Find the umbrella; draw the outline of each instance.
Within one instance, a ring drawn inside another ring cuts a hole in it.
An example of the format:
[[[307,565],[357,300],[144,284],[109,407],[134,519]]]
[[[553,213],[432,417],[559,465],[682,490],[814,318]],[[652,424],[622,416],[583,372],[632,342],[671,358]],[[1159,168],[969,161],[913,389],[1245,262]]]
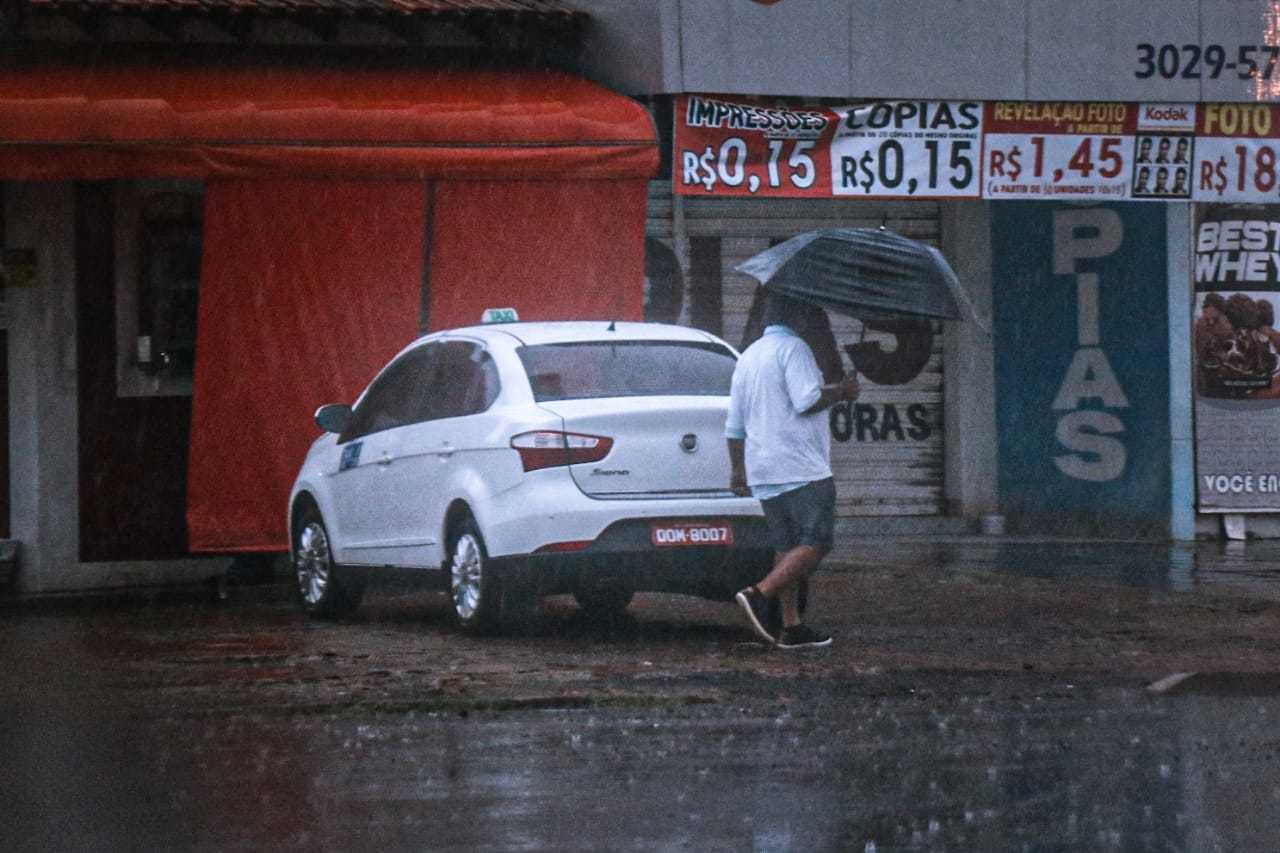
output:
[[[944,319],[969,318],[986,331],[990,326],[980,317],[948,262],[935,248],[883,229],[837,228],[806,232],[760,253],[735,267],[738,271],[756,278],[767,288],[837,312],[867,320],[895,318],[905,316]]]

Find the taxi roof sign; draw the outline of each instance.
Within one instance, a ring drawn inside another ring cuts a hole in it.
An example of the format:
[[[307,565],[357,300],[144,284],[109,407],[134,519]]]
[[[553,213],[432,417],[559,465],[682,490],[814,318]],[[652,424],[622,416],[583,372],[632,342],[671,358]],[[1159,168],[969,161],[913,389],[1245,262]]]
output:
[[[490,308],[485,310],[482,315],[481,320],[481,324],[507,323],[518,322],[519,318],[517,312],[514,308],[506,307],[504,308]]]

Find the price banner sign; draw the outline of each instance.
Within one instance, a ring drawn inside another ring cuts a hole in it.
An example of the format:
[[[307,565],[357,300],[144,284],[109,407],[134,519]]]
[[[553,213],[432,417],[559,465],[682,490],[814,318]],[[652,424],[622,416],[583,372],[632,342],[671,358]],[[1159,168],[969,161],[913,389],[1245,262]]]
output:
[[[1280,105],[1081,102],[884,101],[844,106],[780,106],[772,102],[690,95],[676,99],[674,170],[675,192],[686,195],[816,198],[920,199],[981,198],[993,200],[1195,201],[1233,203],[1275,203],[1280,200]]]
[[[1280,108],[1266,104],[1201,104],[1194,142],[1194,197],[1195,201],[1275,203],[1280,198],[1280,156]]]
[[[980,169],[983,110],[980,102],[899,101],[836,107],[781,107],[741,100],[732,101],[700,96],[684,96],[676,100],[674,175],[676,192],[687,195],[800,197],[927,198],[977,198],[981,192]]]
[[[830,153],[834,195],[876,198],[978,198],[980,193],[979,166],[981,158],[983,110],[980,102],[899,101],[835,108],[837,120]]]
[[[1130,104],[1115,103],[1023,102],[995,102],[987,104],[983,188],[984,197],[995,199],[1077,199],[1120,200],[1130,198],[1131,164],[1137,112]]]
[[[743,101],[730,101],[700,96],[683,96],[676,99],[674,175],[678,194],[703,195],[797,197],[831,196],[831,177],[828,152],[837,116],[826,108],[777,107]]]

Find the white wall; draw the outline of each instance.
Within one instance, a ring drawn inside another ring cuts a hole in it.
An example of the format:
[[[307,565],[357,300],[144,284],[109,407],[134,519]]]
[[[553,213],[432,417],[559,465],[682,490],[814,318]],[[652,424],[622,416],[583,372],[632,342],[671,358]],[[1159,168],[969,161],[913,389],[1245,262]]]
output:
[[[1196,76],[1139,76],[1138,44],[1177,45],[1182,65],[1181,45],[1223,46],[1227,62],[1237,62],[1239,46],[1264,45],[1269,0],[905,0],[780,0],[771,4],[740,0],[577,0],[591,16],[583,71],[628,95],[697,92],[812,97],[1014,100],[1255,101],[1254,85],[1239,78],[1244,68],[1221,69],[1216,79],[1199,64]],[[1280,101],[1280,76],[1274,91],[1265,98]]]
[[[590,8],[591,15],[580,61],[580,71],[613,89],[630,94],[651,94],[668,92],[668,83],[681,78],[679,44],[679,1],[675,0],[590,0],[582,6]]]

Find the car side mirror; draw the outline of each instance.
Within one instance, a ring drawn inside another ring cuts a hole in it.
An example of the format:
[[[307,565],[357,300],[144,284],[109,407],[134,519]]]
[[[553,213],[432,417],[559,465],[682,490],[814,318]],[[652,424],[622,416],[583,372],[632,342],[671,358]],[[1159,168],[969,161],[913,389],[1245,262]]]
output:
[[[317,409],[314,416],[317,424],[324,432],[342,434],[350,424],[352,416],[352,408],[346,404],[327,404]]]

